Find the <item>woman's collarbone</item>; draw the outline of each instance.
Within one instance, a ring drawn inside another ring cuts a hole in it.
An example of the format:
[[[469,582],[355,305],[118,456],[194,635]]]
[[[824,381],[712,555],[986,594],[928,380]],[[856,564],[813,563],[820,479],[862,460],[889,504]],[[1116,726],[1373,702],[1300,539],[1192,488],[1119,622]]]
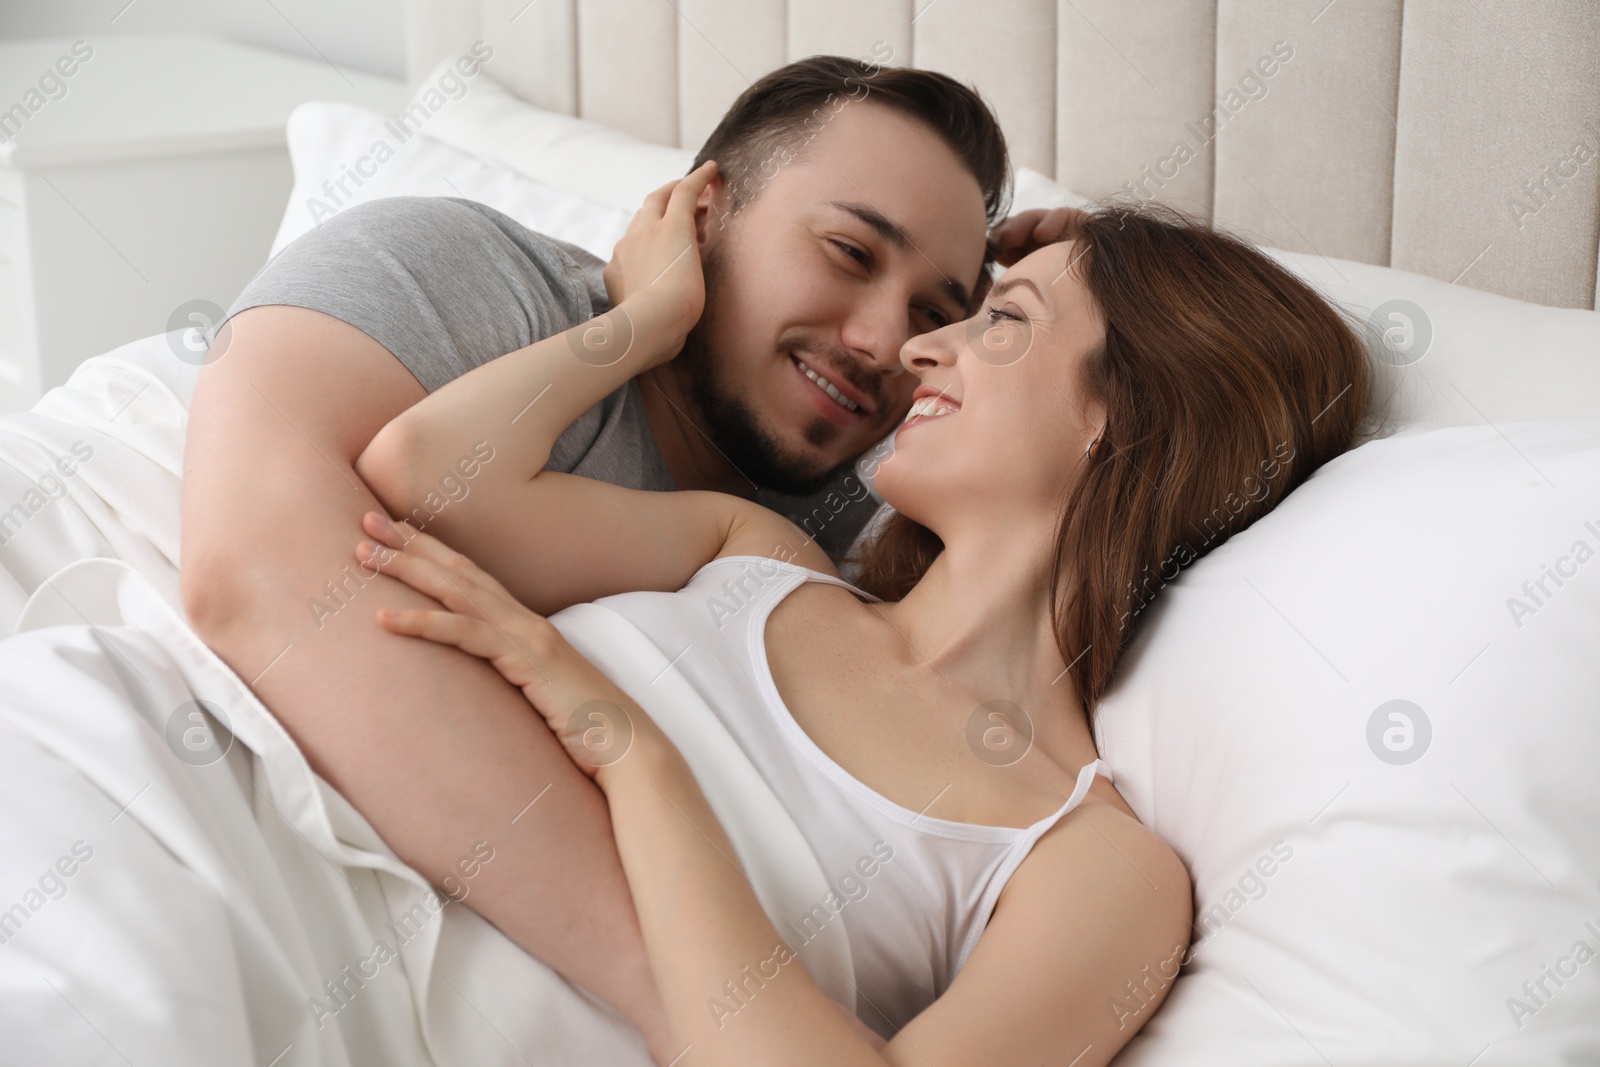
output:
[[[1034,717],[1010,702],[980,699],[903,652],[905,642],[866,605],[838,587],[818,586],[841,596],[788,597],[768,619],[768,661],[778,693],[798,726],[825,755],[859,781],[901,807],[947,821],[1022,828],[1064,804],[1075,776],[1050,754],[1056,746]],[[859,613],[842,610],[846,601],[864,609]]]

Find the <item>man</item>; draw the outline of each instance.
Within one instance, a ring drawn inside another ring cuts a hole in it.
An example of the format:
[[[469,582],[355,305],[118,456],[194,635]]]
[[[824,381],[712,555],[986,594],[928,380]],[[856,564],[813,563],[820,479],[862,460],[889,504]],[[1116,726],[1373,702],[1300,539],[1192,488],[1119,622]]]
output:
[[[491,840],[498,858],[476,877],[471,905],[527,950],[611,1004],[642,1029],[661,1063],[674,1056],[602,799],[512,688],[484,663],[442,646],[406,641],[376,625],[375,608],[437,606],[398,582],[354,565],[362,513],[383,508],[355,471],[358,458],[386,422],[455,375],[603,312],[616,286],[649,284],[628,274],[624,248],[607,269],[483,206],[460,200],[401,198],[351,209],[289,246],[254,278],[217,332],[192,403],[184,472],[182,594],[192,625],[276,713],[321,775],[354,803],[401,858],[438,885],[477,840]],[[1000,213],[1008,163],[994,117],[973,92],[939,75],[816,56],[765,76],[737,100],[699,155],[718,162],[718,177],[701,193],[696,216],[707,285],[706,312],[677,359],[615,390],[560,438],[549,467],[644,489],[776,490],[803,498],[795,515],[837,555],[865,515],[839,516],[827,494],[861,500],[848,465],[904,418],[916,381],[902,371],[898,351],[907,338],[964,317],[983,276],[986,225]],[[450,508],[471,494],[469,464],[448,472],[406,515],[469,555],[528,543],[528,516],[452,529]],[[1012,245],[1038,220],[1016,219]]]

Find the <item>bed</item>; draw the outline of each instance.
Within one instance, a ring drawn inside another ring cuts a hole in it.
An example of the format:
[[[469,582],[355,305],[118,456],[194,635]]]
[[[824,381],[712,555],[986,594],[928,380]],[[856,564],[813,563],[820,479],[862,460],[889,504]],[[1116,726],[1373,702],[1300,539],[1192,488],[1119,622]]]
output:
[[[415,0],[406,15],[419,129],[363,181],[332,199],[324,188],[393,131],[388,118],[343,105],[306,104],[289,124],[297,180],[274,250],[334,212],[381,195],[467,195],[604,256],[644,192],[683,172],[694,146],[746,81],[792,57],[823,51],[940,68],[972,81],[996,104],[1014,148],[1017,208],[1152,194],[1252,237],[1370,325],[1388,401],[1362,444],[1163,589],[1095,725],[1124,797],[1182,856],[1196,884],[1195,941],[1167,973],[1134,974],[1105,1010],[1145,1025],[1118,1065],[1560,1064],[1600,1059],[1600,790],[1600,676],[1600,364],[1595,262],[1600,224],[1600,15],[1588,4],[1176,3],[1149,10],[1100,0],[623,4],[615,0]],[[0,1015],[14,1062],[648,1064],[641,1043],[615,1016],[426,885],[312,769],[268,711],[187,628],[176,591],[183,429],[203,347],[181,330],[94,357],[30,411],[0,420],[0,695]],[[684,693],[648,705],[690,757],[770,910],[820,897],[826,882],[759,779]],[[620,673],[659,670],[599,618],[568,635]],[[835,942],[806,966],[843,1001],[850,946]],[[1170,983],[1168,1001],[1147,1020],[1146,1000]],[[492,49],[470,76],[458,63]]]

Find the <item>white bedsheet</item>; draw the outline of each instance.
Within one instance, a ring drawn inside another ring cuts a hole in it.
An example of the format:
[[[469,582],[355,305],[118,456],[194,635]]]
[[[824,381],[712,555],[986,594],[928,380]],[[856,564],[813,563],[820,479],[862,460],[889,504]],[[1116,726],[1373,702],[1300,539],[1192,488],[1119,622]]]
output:
[[[177,584],[179,493],[187,409],[199,368],[179,359],[180,334],[145,338],[84,362],[65,385],[51,390],[29,411],[0,417],[0,634],[10,634],[25,600],[49,575],[74,560],[98,556],[123,559],[135,567],[180,611]],[[70,475],[63,476],[55,460],[75,461],[87,455],[81,462],[69,462]]]
[[[0,646],[0,1063],[219,1065],[466,1064],[649,1064],[642,1039],[616,1015],[525,953],[463,905],[445,903],[309,765],[280,723],[184,623],[177,585],[178,505],[184,423],[195,374],[158,335],[90,360],[30,413],[0,418],[0,508],[23,504],[0,552],[0,630],[17,632]],[[826,881],[792,822],[708,710],[669,675],[656,687],[658,650],[615,613],[585,605],[559,617],[564,633],[609,668],[683,748],[767,907],[785,915],[826,894]],[[202,699],[227,725],[228,755],[203,767],[179,759],[190,714]],[[848,949],[838,941],[807,949],[801,960],[828,993],[852,1005]],[[54,484],[38,477],[75,446],[90,456]]]

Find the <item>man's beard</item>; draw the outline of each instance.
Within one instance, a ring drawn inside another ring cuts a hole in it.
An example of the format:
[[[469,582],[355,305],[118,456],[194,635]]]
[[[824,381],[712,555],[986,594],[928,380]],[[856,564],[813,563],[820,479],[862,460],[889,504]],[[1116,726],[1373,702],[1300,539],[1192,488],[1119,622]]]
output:
[[[714,312],[715,296],[724,272],[724,247],[708,250],[703,259],[706,296],[705,313],[688,334],[683,349],[673,361],[673,368],[692,408],[691,416],[721,453],[744,475],[759,487],[790,495],[807,496],[819,491],[854,461],[849,461],[818,471],[814,460],[794,454],[763,423],[757,412],[745,399],[725,389],[718,375],[718,361],[707,344],[708,323]],[[833,440],[841,431],[820,414],[807,424],[803,435],[808,443],[821,447]],[[723,359],[748,357],[724,354]]]

